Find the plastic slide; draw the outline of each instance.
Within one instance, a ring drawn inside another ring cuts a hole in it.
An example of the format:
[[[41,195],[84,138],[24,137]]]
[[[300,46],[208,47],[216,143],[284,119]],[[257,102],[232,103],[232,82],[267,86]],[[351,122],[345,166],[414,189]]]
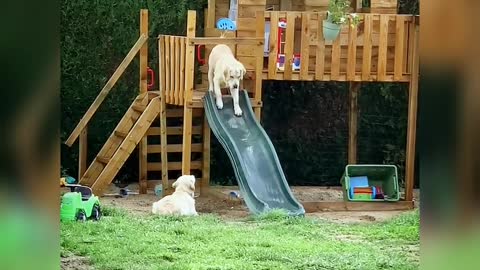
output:
[[[216,108],[213,92],[208,91],[204,97],[205,111],[209,124],[214,134],[220,142],[230,158],[241,193],[251,213],[258,214],[275,209],[284,209],[291,215],[304,215],[305,211],[303,207],[294,197],[288,185],[275,150],[268,136],[255,117],[247,92],[244,90],[240,92],[240,105],[244,116],[238,117],[233,114],[233,101],[231,96],[223,96],[224,107],[221,111]]]

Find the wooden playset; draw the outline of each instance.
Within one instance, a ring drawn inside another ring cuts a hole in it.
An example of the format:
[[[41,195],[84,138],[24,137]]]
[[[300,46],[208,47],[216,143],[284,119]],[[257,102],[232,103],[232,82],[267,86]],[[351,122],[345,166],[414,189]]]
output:
[[[79,178],[81,184],[91,186],[95,194],[101,194],[112,181],[131,153],[138,147],[140,193],[145,193],[159,184],[163,184],[163,194],[170,194],[172,180],[183,174],[195,174],[197,178],[197,189],[201,195],[208,194],[210,173],[210,148],[211,132],[203,110],[203,97],[207,89],[207,65],[198,60],[198,52],[203,50],[206,59],[211,48],[217,44],[228,44],[247,69],[247,74],[242,87],[248,90],[256,117],[260,120],[262,104],[262,80],[321,81],[344,81],[350,83],[350,97],[348,163],[355,164],[357,153],[357,121],[358,115],[357,98],[360,82],[401,82],[409,84],[408,130],[407,134],[405,194],[400,201],[393,203],[329,202],[303,202],[306,211],[329,210],[406,209],[413,207],[413,191],[418,82],[418,56],[419,20],[418,16],[397,14],[397,0],[371,0],[370,8],[361,7],[361,1],[352,1],[352,11],[357,11],[362,20],[355,28],[344,26],[338,38],[333,42],[325,41],[322,35],[322,24],[325,17],[328,0],[285,1],[281,0],[209,0],[205,10],[204,37],[196,37],[196,11],[188,11],[187,29],[186,36],[159,35],[157,39],[148,37],[148,10],[140,10],[140,36],[66,141],[69,147],[79,139]],[[98,108],[127,67],[138,54],[140,61],[139,93],[94,160],[88,166],[87,159],[87,126]],[[158,42],[159,54],[159,90],[149,90],[147,85],[148,53],[149,40]],[[237,29],[220,38],[221,32],[216,27],[217,20],[233,14]]]

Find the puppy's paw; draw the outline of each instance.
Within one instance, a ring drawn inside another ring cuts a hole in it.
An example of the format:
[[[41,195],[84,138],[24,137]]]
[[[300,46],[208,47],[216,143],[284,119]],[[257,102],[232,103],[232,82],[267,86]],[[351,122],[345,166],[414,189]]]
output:
[[[242,116],[242,112],[243,113],[241,109],[239,108],[241,107],[234,107],[234,114],[237,116]]]
[[[217,99],[216,101],[216,105],[219,110],[223,109],[223,101],[221,99]]]

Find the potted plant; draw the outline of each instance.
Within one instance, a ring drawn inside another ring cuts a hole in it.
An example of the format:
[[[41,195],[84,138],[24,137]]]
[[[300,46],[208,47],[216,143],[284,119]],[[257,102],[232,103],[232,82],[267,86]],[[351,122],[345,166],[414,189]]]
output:
[[[335,40],[338,36],[341,30],[342,25],[350,22],[350,26],[353,27],[359,23],[360,19],[358,15],[354,13],[348,13],[350,6],[350,1],[346,0],[330,0],[328,9],[327,14],[327,19],[323,21],[323,33],[325,40],[331,41]]]

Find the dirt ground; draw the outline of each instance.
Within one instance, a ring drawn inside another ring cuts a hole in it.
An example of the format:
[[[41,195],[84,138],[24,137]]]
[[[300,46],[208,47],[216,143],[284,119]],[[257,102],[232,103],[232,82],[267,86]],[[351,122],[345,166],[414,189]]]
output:
[[[222,194],[225,196],[200,196],[196,198],[196,207],[199,214],[206,213],[214,213],[226,220],[236,220],[244,218],[249,215],[248,210],[243,201],[236,199],[230,199],[228,194],[232,191],[238,191],[238,187],[234,186],[228,187],[217,187],[215,186],[211,188],[218,191],[217,194]],[[365,223],[379,221],[384,221],[402,213],[402,211],[326,211],[325,212],[307,213],[306,216],[342,223]],[[102,197],[101,201],[103,205],[118,207],[133,213],[143,215],[147,215],[151,213],[151,204],[159,199],[151,191],[147,194],[141,195],[130,195],[124,198],[106,197]],[[300,201],[339,201],[343,199],[342,192],[339,188],[311,187],[292,187],[292,191],[295,197]],[[138,185],[134,184],[127,187],[131,192],[138,192]],[[112,185],[107,192],[113,194],[118,193],[118,188]],[[417,207],[418,206],[419,196],[419,191],[416,189],[414,195]]]

